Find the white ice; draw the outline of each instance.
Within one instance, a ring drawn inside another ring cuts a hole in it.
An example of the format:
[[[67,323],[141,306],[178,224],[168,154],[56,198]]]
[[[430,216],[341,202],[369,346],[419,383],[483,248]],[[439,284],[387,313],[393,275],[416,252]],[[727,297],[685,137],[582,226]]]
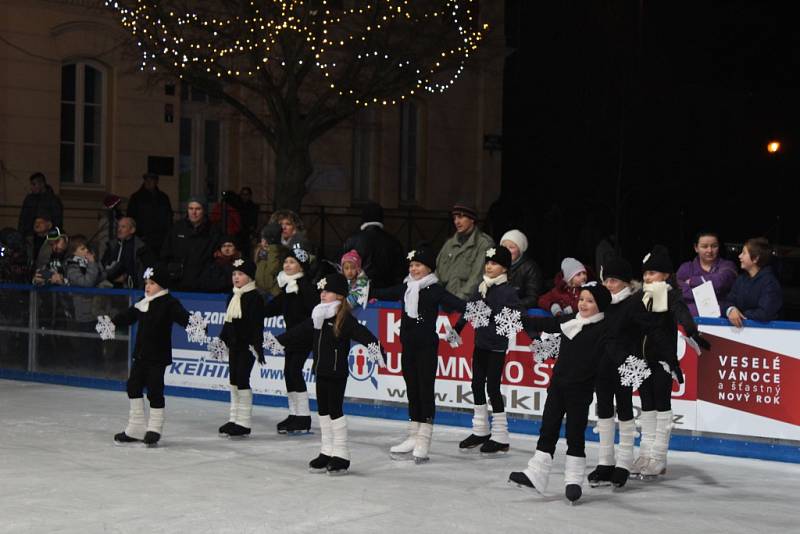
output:
[[[741,459],[694,453],[670,452],[668,476],[659,482],[631,481],[623,491],[585,488],[584,498],[574,507],[563,499],[564,442],[559,444],[547,498],[507,484],[508,472],[523,469],[535,445],[535,437],[512,434],[512,452],[500,459],[484,459],[478,454],[459,454],[456,443],[467,435],[468,429],[436,426],[430,462],[424,465],[389,460],[388,447],[404,437],[405,422],[349,417],[352,464],[349,475],[337,477],[307,473],[305,464],[318,453],[318,435],[290,437],[276,435],[273,425],[285,416],[284,409],[255,407],[252,438],[236,441],[217,437],[216,428],[227,420],[228,406],[221,402],[168,397],[163,441],[158,449],[113,446],[112,435],[125,427],[128,403],[125,393],[0,379],[0,532],[21,533],[168,532],[172,533],[349,532],[434,532],[438,533],[585,532],[599,533],[714,532],[796,532],[800,465]],[[587,445],[589,468],[597,461],[596,443]]]

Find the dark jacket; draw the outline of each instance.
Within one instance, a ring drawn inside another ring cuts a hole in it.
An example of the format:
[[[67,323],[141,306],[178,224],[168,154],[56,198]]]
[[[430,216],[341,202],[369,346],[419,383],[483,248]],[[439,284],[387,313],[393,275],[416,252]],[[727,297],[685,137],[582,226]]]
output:
[[[538,301],[542,288],[542,273],[537,263],[533,260],[529,258],[523,258],[511,266],[508,276],[510,284],[517,289],[517,293],[522,307],[527,310],[528,309],[537,307]]]
[[[400,338],[404,347],[413,346],[423,346],[438,345],[439,339],[436,329],[439,307],[443,306],[447,311],[456,311],[464,313],[466,302],[448,292],[441,284],[437,283],[420,290],[418,308],[418,319],[408,316],[404,307],[401,319]],[[407,287],[405,283],[404,284],[388,288],[378,289],[371,289],[370,295],[375,298],[392,301],[402,301]]]
[[[503,311],[504,307],[522,311],[516,289],[507,283],[488,287],[485,299],[480,294],[477,290],[469,302],[477,302],[482,300],[492,311],[488,326],[476,328],[475,339],[474,345],[476,349],[505,353],[508,348],[508,337],[496,334],[495,316]],[[459,333],[467,322],[463,315],[454,327]]]
[[[298,293],[285,293],[285,286],[280,294],[267,303],[264,316],[269,317],[283,315],[286,331],[290,330],[310,317],[313,309],[320,302],[319,294],[307,275],[297,280],[299,288]],[[311,336],[294,340],[287,345],[283,344],[287,350],[302,352],[311,351],[312,341]]]
[[[223,256],[219,250],[214,253],[213,260],[206,268],[200,279],[201,285],[200,289],[203,291],[221,293],[230,293],[232,289],[233,262],[241,257],[237,254],[229,257]]]
[[[381,288],[390,287],[401,283],[406,274],[406,265],[403,246],[398,239],[379,226],[371,225],[349,237],[344,244],[343,253],[355,248],[362,260],[362,267],[374,288]]]
[[[699,334],[697,327],[679,289],[671,288],[668,292],[668,310],[664,312],[656,312],[648,311],[648,328],[643,341],[643,355],[653,372],[663,369],[659,362],[666,362],[677,377],[678,383],[683,383],[683,375],[681,371],[677,355],[678,324],[683,326],[686,336],[695,337]]]
[[[45,191],[40,193],[29,193],[24,199],[18,222],[18,230],[25,236],[29,235],[33,233],[33,223],[35,218],[40,215],[48,217],[54,226],[59,226],[63,231],[63,206],[58,196],[56,196],[52,188],[48,184]]]
[[[766,322],[776,320],[783,305],[783,298],[780,284],[771,266],[765,266],[752,278],[746,273],[742,273],[735,281],[728,297],[729,304],[735,307],[749,320]],[[724,314],[727,310],[722,310]]]
[[[172,207],[168,196],[156,187],[153,191],[149,191],[143,186],[131,195],[127,208],[127,215],[136,221],[137,229],[137,235],[155,251],[160,251],[173,219]]]
[[[642,343],[646,332],[649,326],[649,320],[647,312],[642,301],[642,295],[641,291],[635,291],[623,301],[608,306],[604,313],[605,317],[603,321],[606,325],[609,334],[614,343],[604,355],[600,365],[599,378],[615,381],[619,380],[618,368],[631,355],[642,358]]]
[[[523,317],[523,323],[526,331],[532,336],[544,332],[561,334],[561,343],[558,357],[552,373],[551,384],[563,387],[572,387],[588,390],[593,390],[599,367],[611,340],[605,319],[596,323],[584,325],[581,331],[571,340],[561,332],[560,325],[574,318],[574,315],[563,315],[559,317]]]
[[[135,343],[132,358],[141,362],[152,365],[168,365],[172,363],[172,347],[171,342],[172,324],[176,323],[185,328],[188,324],[189,314],[177,299],[170,294],[166,294],[150,302],[148,312],[144,313],[133,306],[114,317],[112,321],[117,327],[128,326],[134,323],[138,323]]]
[[[154,266],[157,262],[157,258],[150,248],[136,235],[126,241],[114,240],[106,250],[101,261],[106,273],[106,278],[112,282],[123,274],[127,275],[125,283],[120,284],[114,283],[118,287],[127,287],[144,288],[143,274],[146,268]]]
[[[378,342],[377,338],[364,326],[359,323],[349,312],[343,322],[340,334],[337,338],[334,333],[334,318],[324,320],[320,330],[314,328],[312,319],[307,319],[295,327],[276,337],[282,345],[295,344],[302,339],[313,339],[313,364],[312,368],[316,376],[331,377],[346,379],[349,375],[349,357],[352,340],[365,346]]]
[[[263,299],[256,289],[241,294],[241,303],[242,317],[223,324],[219,338],[224,341],[230,352],[248,352],[251,345],[255,350],[257,355],[263,355],[263,336],[265,308]],[[232,295],[228,299],[229,303]]]
[[[219,233],[217,229],[209,224],[208,220],[204,220],[199,226],[195,227],[187,219],[183,219],[174,225],[167,236],[161,252],[161,259],[167,263],[171,279],[177,290],[184,291],[195,291],[202,290],[202,284],[200,278],[203,272],[211,262],[219,241]]]

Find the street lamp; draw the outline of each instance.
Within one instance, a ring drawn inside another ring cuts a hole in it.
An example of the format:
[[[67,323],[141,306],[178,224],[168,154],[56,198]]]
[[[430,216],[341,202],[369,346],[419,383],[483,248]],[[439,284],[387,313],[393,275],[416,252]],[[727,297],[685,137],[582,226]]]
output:
[[[767,151],[771,154],[775,154],[779,151],[781,147],[781,143],[780,142],[776,140],[771,140],[767,145]]]

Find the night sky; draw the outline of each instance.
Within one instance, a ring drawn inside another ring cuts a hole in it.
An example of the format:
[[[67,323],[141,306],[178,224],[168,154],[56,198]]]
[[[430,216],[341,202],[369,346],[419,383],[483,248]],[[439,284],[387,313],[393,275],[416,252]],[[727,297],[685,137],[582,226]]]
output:
[[[798,213],[789,185],[797,174],[800,145],[800,59],[796,18],[789,13],[790,2],[750,1],[726,2],[585,1],[534,2],[523,0],[507,0],[506,33],[509,50],[505,70],[503,195],[492,214],[511,213],[494,219],[493,231],[522,224],[533,242],[532,252],[549,275],[557,269],[560,258],[572,254],[592,263],[595,242],[618,227],[622,254],[635,262],[656,242],[672,249],[675,263],[691,258],[693,236],[700,228],[720,231],[724,242],[740,243],[750,236],[766,235],[771,241],[790,246],[798,244]],[[773,137],[783,144],[777,156],[769,155],[765,146]]]

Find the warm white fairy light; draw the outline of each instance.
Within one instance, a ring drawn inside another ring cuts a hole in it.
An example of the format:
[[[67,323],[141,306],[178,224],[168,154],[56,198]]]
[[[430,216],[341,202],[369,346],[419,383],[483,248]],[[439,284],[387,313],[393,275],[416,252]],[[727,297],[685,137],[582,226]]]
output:
[[[328,8],[326,0],[322,0],[319,9],[313,11],[302,0],[252,0],[248,3],[250,14],[246,16],[229,16],[218,13],[204,18],[195,13],[181,13],[156,0],[133,0],[126,2],[106,0],[106,5],[117,11],[122,25],[135,37],[142,52],[141,69],[171,66],[181,78],[193,68],[223,80],[234,80],[258,76],[261,69],[277,64],[286,69],[305,69],[305,63],[310,62],[324,78],[324,86],[343,96],[352,96],[357,105],[395,104],[423,89],[432,93],[442,93],[452,86],[464,70],[466,60],[474,53],[488,28],[485,24],[476,30],[474,11],[479,0],[440,0],[433,12],[421,12],[413,0],[376,0],[363,6],[334,12]],[[356,42],[374,48],[373,36],[394,24],[428,25],[438,22],[457,28],[460,41],[422,59],[392,56],[392,52],[378,49],[356,50]],[[345,61],[337,68],[336,58],[351,52],[351,58],[366,67],[399,77],[407,70],[416,77],[411,87],[392,96],[359,95],[346,85],[354,81],[343,77],[349,66]],[[306,56],[289,61],[281,55],[281,39],[288,34],[300,35],[307,44]],[[436,79],[447,70],[453,71],[446,81]]]

